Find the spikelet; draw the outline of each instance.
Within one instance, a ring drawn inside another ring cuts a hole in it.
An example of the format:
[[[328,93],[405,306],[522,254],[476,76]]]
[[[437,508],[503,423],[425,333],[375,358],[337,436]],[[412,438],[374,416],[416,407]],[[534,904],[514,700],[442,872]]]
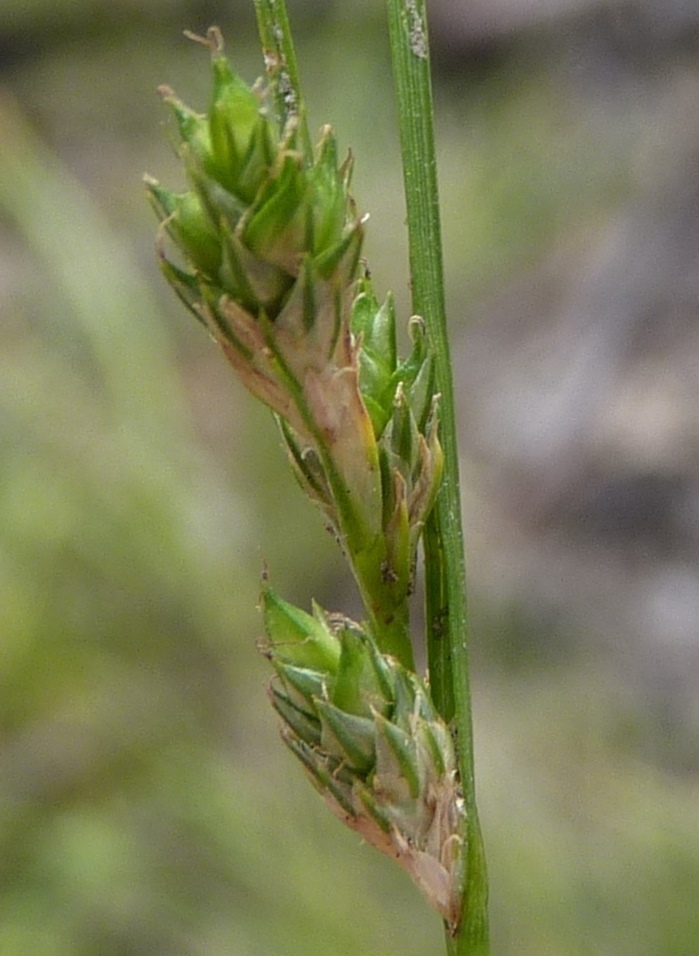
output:
[[[392,657],[381,654],[368,631],[346,618],[329,615],[314,605],[313,615],[287,604],[266,584],[261,599],[268,640],[262,648],[277,673],[269,694],[282,722],[282,738],[305,767],[311,780],[335,815],[374,846],[394,859],[404,868],[453,933],[458,921],[464,852],[462,837],[463,802],[461,798],[454,749],[449,730],[435,710],[426,685]]]

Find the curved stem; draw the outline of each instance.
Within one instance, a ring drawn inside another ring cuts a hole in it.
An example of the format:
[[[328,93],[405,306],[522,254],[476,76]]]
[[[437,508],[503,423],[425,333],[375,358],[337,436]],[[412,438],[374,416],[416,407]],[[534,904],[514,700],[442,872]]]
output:
[[[381,651],[394,656],[407,668],[415,669],[409,625],[408,584],[390,574],[387,540],[381,527],[367,518],[367,512],[378,511],[379,522],[381,508],[378,451],[368,417],[366,429],[350,429],[359,442],[353,447],[352,467],[348,470],[346,461],[336,459],[331,441],[319,423],[302,384],[289,366],[273,335],[266,335],[267,348],[274,356],[278,374],[282,377],[322,465],[335,508],[335,522],[342,546],[355,578],[376,641]],[[352,478],[351,473],[375,474],[375,488],[363,481],[359,488]],[[373,509],[367,498],[378,495]]]
[[[387,0],[393,69],[398,102],[409,237],[413,309],[425,319],[435,357],[437,387],[441,395],[440,438],[445,454],[445,473],[438,500],[425,533],[427,620],[427,648],[436,706],[454,726],[466,815],[463,835],[467,849],[462,921],[456,938],[446,937],[449,956],[484,956],[488,953],[487,878],[476,805],[468,650],[468,624],[465,581],[465,569],[452,371],[445,308],[437,179],[432,118],[433,112],[425,0]]]
[[[277,353],[280,368],[285,375],[289,389],[294,396],[298,409],[315,441],[336,505],[343,544],[362,598],[375,637],[382,651],[395,656],[408,668],[414,667],[409,628],[408,599],[388,576],[387,548],[384,536],[375,529],[369,530],[361,516],[364,503],[339,469],[325,438],[306,402],[302,387],[285,365],[283,357]],[[265,54],[281,129],[285,129],[290,121],[298,123],[302,152],[310,164],[313,154],[304,101],[301,93],[294,45],[284,0],[254,0],[259,35]],[[375,468],[378,477],[378,452]]]

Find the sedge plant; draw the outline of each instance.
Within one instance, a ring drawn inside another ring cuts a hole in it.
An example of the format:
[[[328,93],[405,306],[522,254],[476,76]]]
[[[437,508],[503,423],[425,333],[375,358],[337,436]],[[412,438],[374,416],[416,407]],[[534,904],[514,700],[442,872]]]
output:
[[[260,646],[273,671],[269,698],[280,719],[282,737],[334,814],[369,843],[396,860],[443,918],[447,951],[452,956],[487,956],[487,882],[475,800],[463,551],[451,371],[445,319],[426,16],[423,0],[388,0],[388,15],[405,176],[414,316],[409,321],[412,349],[404,359],[397,354],[397,313],[390,293],[381,301],[361,253],[366,223],[350,192],[353,158],[340,156],[333,130],[326,125],[314,141],[310,134],[284,0],[255,0],[267,78],[249,87],[230,66],[218,28],[197,39],[210,50],[212,97],[204,114],[191,109],[167,86],[159,92],[171,116],[188,187],[179,193],[146,176],[147,193],[160,221],[157,246],[162,273],[184,304],[212,336],[249,391],[273,411],[297,481],[331,527],[356,581],[365,615],[360,622],[316,605],[304,610],[285,601],[264,577],[260,601],[266,637]],[[428,675],[417,674],[409,613],[419,543],[423,542]]]

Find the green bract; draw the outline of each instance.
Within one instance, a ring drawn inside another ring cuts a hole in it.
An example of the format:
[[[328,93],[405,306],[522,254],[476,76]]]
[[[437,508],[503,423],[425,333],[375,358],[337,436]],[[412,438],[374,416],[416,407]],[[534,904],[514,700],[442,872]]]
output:
[[[315,786],[338,817],[374,846],[398,861],[453,930],[459,920],[461,874],[464,857],[460,823],[463,812],[453,744],[447,727],[435,710],[425,684],[393,658],[381,654],[368,631],[346,618],[329,616],[316,606],[312,616],[286,603],[266,586],[261,597],[268,642],[263,648],[279,678],[271,690],[272,702],[282,720],[282,737],[303,764]]]

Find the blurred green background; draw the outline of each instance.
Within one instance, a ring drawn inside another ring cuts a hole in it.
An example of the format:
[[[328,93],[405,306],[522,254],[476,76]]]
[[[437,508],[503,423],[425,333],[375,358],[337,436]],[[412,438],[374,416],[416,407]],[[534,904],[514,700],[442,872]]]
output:
[[[439,924],[404,876],[331,819],[280,743],[265,693],[268,669],[254,648],[261,626],[255,607],[263,562],[286,597],[352,612],[356,599],[333,543],[287,472],[272,421],[240,388],[217,352],[166,289],[155,266],[153,220],[139,180],[146,170],[174,186],[181,182],[154,89],[163,81],[202,108],[208,94],[208,57],[180,33],[220,23],[235,64],[250,81],[262,71],[249,1],[4,0],[0,37],[0,948],[1,956],[357,956],[425,956],[442,952]],[[471,577],[477,770],[491,881],[494,953],[503,956],[691,956],[699,951],[699,112],[699,12],[677,0],[498,2],[433,1],[435,84],[449,300],[463,439],[464,504]],[[355,196],[371,217],[366,251],[379,289],[394,288],[406,320],[409,308],[401,178],[382,2],[289,1],[313,127],[329,120],[356,157]]]

